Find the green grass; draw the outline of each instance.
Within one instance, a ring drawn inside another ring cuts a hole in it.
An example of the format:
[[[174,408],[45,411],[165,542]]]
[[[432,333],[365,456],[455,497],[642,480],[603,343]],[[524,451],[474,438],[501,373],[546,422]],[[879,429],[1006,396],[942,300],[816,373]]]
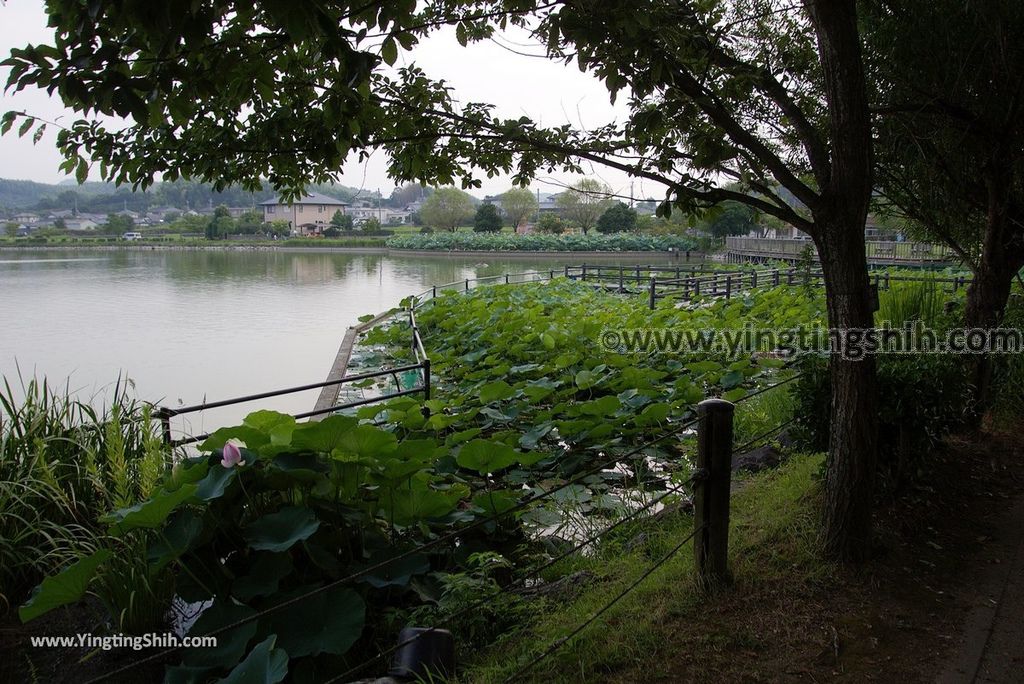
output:
[[[821,468],[823,455],[795,456],[777,471],[752,477],[733,496],[731,512],[730,561],[737,589],[777,583],[815,585],[830,578],[835,568],[819,559],[817,542],[816,489],[814,476]],[[638,666],[671,643],[687,617],[696,614],[707,597],[695,586],[692,542],[687,545],[587,629],[516,681],[561,682],[597,681],[615,671]],[[558,640],[596,612],[692,531],[692,517],[678,513],[663,520],[641,524],[603,545],[594,555],[562,564],[562,573],[585,570],[595,578],[576,598],[563,605],[537,606],[541,613],[531,624],[516,632],[506,634],[482,652],[466,654],[467,666],[459,682],[502,682],[516,674],[520,666]],[[643,530],[647,540],[627,551],[625,542]]]
[[[5,378],[0,389],[0,613],[21,602],[43,576],[50,574],[84,551],[91,550],[101,543],[106,527],[98,523],[99,516],[119,506],[128,505],[145,496],[156,486],[169,462],[169,454],[155,434],[148,408],[130,394],[128,383],[117,382],[100,407],[75,399],[67,386],[55,387],[46,381],[33,378],[13,386]]]

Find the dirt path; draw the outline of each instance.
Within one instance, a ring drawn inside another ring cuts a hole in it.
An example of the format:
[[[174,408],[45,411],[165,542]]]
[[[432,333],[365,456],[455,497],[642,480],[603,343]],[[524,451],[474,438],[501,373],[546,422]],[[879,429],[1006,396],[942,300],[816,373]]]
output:
[[[963,598],[973,606],[966,617],[963,631],[952,657],[937,680],[942,684],[1007,684],[1024,681],[1024,497],[1019,496],[1013,505],[992,519],[993,542],[973,560],[972,584],[965,588]]]
[[[622,668],[607,680],[624,684],[638,682],[876,682],[964,684],[1024,683],[1024,439],[1024,423],[1006,428],[953,438],[931,450],[923,461],[925,472],[890,501],[880,503],[876,517],[878,555],[861,568],[838,568],[813,582],[758,582],[756,577],[745,577],[733,590],[672,623],[671,641],[643,660],[645,665]]]

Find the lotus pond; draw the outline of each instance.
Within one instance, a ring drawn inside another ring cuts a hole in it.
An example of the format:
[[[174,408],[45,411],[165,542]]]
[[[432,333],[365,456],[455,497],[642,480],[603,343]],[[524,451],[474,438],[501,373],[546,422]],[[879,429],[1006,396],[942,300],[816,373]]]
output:
[[[770,328],[823,318],[821,294],[787,286],[746,298],[706,301],[685,309],[666,301],[650,312],[642,299],[601,292],[587,285],[558,279],[550,283],[481,287],[466,293],[445,293],[419,310],[419,322],[433,365],[435,393],[430,401],[405,397],[308,424],[269,410],[252,413],[239,425],[218,430],[200,446],[201,455],[177,460],[150,496],[102,517],[106,529],[89,552],[45,582],[21,610],[23,620],[39,617],[125,575],[121,550],[129,539],[147,580],[130,600],[155,604],[152,621],[132,623],[131,630],[159,630],[170,607],[202,607],[188,633],[218,635],[217,648],[188,649],[161,660],[134,659],[132,668],[167,668],[167,681],[243,680],[255,671],[268,680],[321,681],[337,676],[394,643],[398,630],[406,624],[446,625],[455,632],[461,649],[479,646],[550,606],[513,591],[466,616],[468,600],[512,588],[555,582],[573,567],[570,558],[530,575],[524,569],[553,559],[584,531],[603,527],[691,475],[692,438],[688,431],[642,449],[637,448],[685,424],[702,398],[719,395],[735,401],[794,372],[773,356],[722,357],[626,354],[600,346],[603,329],[643,327],[740,328],[746,323]],[[793,402],[786,387],[745,400],[737,418],[737,442],[792,416]],[[364,364],[390,365],[409,362],[407,322],[400,319],[371,330],[364,338]],[[127,629],[119,597],[105,594],[114,632]],[[665,506],[687,498],[682,492],[662,499]]]

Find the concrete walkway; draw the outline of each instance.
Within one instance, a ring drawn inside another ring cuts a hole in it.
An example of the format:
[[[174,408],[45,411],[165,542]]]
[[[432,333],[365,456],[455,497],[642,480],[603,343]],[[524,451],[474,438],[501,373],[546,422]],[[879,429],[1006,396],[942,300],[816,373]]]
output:
[[[985,555],[986,566],[979,570],[971,594],[967,597],[973,607],[968,614],[958,652],[938,680],[942,684],[1007,684],[1024,682],[1024,497],[1018,497],[1015,505],[1008,507],[1004,516],[992,521],[993,529],[978,531],[994,537]]]

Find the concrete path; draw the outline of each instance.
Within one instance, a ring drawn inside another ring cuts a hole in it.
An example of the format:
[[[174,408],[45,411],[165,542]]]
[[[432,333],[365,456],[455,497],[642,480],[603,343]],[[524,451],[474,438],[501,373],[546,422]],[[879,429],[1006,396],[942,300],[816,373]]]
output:
[[[985,555],[987,565],[978,572],[969,600],[973,606],[966,621],[958,652],[938,680],[942,684],[1016,684],[1024,682],[1024,497],[1019,497],[1014,505],[1007,508],[1004,516],[992,521],[994,529],[982,531],[994,537]]]

